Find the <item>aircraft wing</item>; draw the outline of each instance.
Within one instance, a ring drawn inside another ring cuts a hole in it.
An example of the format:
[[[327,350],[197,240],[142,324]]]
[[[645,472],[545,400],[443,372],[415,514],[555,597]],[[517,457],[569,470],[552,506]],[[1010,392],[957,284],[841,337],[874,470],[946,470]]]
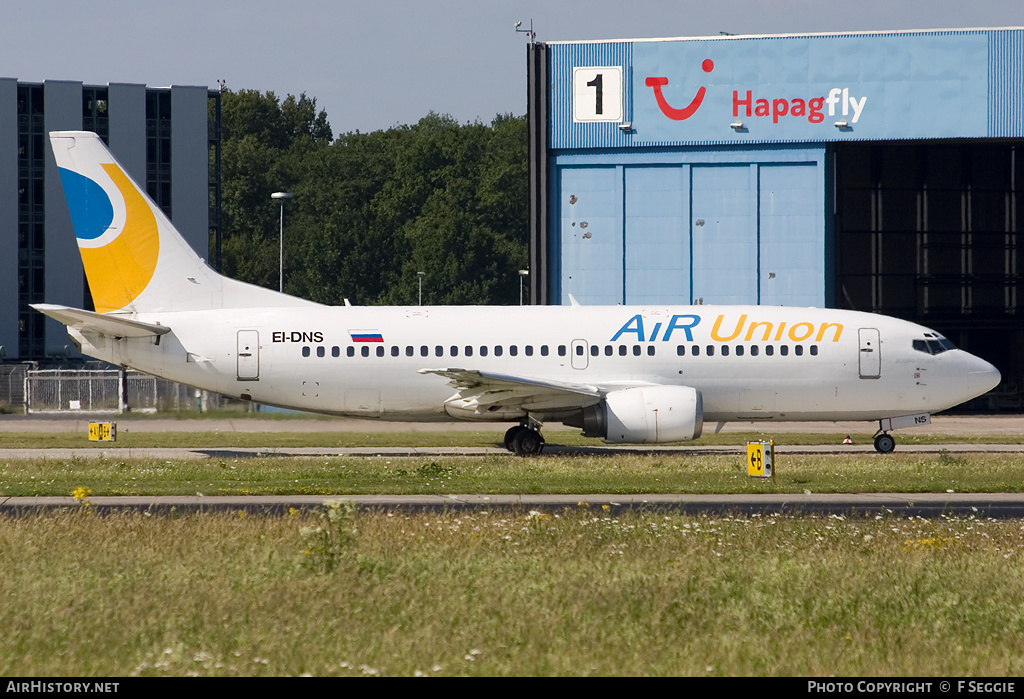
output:
[[[114,337],[153,337],[162,335],[170,331],[170,327],[143,322],[109,314],[102,314],[75,308],[51,304],[31,304],[32,308],[81,332],[91,332]]]
[[[498,411],[545,411],[584,407],[598,403],[607,392],[594,385],[534,379],[527,377],[455,368],[442,369],[420,369],[420,374],[435,374],[449,379],[449,384],[457,390],[456,394],[447,400],[446,404],[456,409],[482,414]]]

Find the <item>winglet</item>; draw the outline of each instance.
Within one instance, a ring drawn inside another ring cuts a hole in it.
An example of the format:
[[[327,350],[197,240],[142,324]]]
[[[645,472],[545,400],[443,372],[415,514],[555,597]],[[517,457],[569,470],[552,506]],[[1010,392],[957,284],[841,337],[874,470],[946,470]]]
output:
[[[580,307],[581,305],[575,297],[570,293],[568,296],[570,303],[572,307]]]

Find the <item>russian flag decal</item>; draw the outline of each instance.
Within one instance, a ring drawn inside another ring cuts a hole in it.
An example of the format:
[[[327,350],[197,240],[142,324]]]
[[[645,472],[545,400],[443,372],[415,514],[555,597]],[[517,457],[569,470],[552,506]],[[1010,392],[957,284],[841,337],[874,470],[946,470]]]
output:
[[[349,332],[352,342],[357,343],[382,343],[384,342],[382,334],[376,331],[360,330],[350,330]]]

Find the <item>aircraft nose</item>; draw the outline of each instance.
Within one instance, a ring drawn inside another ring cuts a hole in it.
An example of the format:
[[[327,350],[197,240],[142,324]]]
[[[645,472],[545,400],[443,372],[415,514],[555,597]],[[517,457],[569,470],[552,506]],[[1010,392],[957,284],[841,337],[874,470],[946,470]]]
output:
[[[973,361],[973,365],[968,373],[968,380],[969,388],[973,396],[978,396],[991,390],[997,386],[1001,379],[1001,375],[998,369],[988,362],[977,357],[972,357]]]

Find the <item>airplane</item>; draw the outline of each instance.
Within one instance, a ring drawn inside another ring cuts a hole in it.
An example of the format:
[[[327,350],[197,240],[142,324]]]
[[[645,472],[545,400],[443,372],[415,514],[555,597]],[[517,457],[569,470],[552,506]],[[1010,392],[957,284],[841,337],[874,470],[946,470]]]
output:
[[[930,422],[930,415],[981,395],[1000,383],[1000,371],[926,327],[891,317],[849,310],[764,306],[581,306],[572,299],[570,306],[468,307],[447,306],[331,307],[227,278],[207,266],[93,132],[51,132],[50,138],[96,311],[39,303],[35,309],[63,323],[83,354],[195,387],[254,402],[297,410],[385,420],[425,421],[468,420],[514,423],[505,434],[505,447],[522,457],[540,452],[545,442],[540,430],[545,422],[561,422],[608,443],[654,444],[698,439],[706,422],[721,425],[733,421],[879,421],[874,447],[885,454],[896,447],[891,430]]]

